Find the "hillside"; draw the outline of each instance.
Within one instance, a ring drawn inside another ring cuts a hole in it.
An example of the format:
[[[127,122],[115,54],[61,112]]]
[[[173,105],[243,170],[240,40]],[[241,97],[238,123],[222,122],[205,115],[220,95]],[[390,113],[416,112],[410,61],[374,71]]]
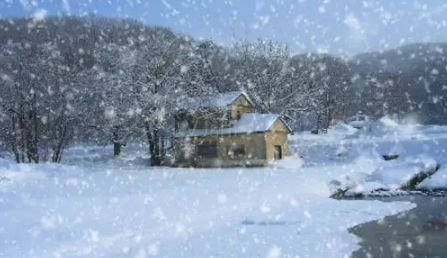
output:
[[[354,56],[351,61],[351,67],[357,72],[362,74],[369,73],[373,71],[384,71],[396,73],[402,73],[414,71],[424,65],[427,69],[436,67],[436,65],[445,65],[447,61],[447,43],[420,43],[416,44],[412,44],[403,46],[399,48],[381,52],[367,52]]]
[[[350,60],[350,67],[353,72],[358,74],[363,78],[373,77],[382,82],[391,76],[397,76],[404,87],[408,88],[412,109],[423,123],[436,124],[443,124],[447,123],[447,112],[446,108],[447,88],[447,43],[422,43],[408,45],[392,50],[380,52],[374,52],[359,54]]]

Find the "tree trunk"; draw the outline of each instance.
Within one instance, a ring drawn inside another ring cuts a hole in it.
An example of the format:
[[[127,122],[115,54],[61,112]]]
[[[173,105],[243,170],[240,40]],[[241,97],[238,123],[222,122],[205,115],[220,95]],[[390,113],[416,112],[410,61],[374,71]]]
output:
[[[113,147],[114,145],[113,153],[115,157],[120,155],[121,151],[122,145],[119,140],[118,129],[118,127],[114,127],[113,136]]]
[[[162,136],[161,139],[161,147],[160,145],[161,151],[161,156],[164,157],[166,156],[166,137]]]
[[[12,151],[14,154],[15,159],[17,163],[20,163],[20,154],[18,149],[17,148],[17,138],[16,133],[17,131],[16,126],[15,115],[12,116],[11,136],[10,134],[11,140],[11,145]]]
[[[33,149],[33,157],[34,163],[39,163],[39,158],[40,160],[39,153],[39,125],[36,108],[35,106],[36,100],[34,100],[33,105],[32,117],[33,119],[33,139],[32,143]],[[36,98],[34,93],[34,99]]]
[[[53,153],[52,162],[59,163],[60,163],[62,157],[63,151],[63,150],[65,147],[67,140],[67,125],[60,125],[62,126],[58,126],[58,132],[59,138],[56,146],[53,147]]]
[[[155,149],[154,138],[152,133],[151,130],[150,122],[149,121],[145,121],[145,126],[146,134],[149,146],[149,150],[151,165],[155,164],[154,163],[153,156],[154,158]]]
[[[153,153],[151,153],[151,162],[152,166],[161,166],[161,155],[160,151],[161,147],[160,142],[161,139],[159,130],[158,128],[154,128],[153,131],[152,136],[153,134],[153,145],[154,143]]]
[[[319,131],[321,126],[320,127],[321,121],[321,114],[318,113],[317,116],[316,126],[317,132]]]
[[[149,121],[146,121],[145,123],[147,139],[148,139],[150,156],[151,166],[161,166],[161,155],[160,148],[161,150],[160,139],[161,139],[159,130],[157,127],[158,121],[154,121],[154,125],[152,128]]]
[[[120,143],[114,142],[114,156],[116,157],[120,155],[122,146]]]

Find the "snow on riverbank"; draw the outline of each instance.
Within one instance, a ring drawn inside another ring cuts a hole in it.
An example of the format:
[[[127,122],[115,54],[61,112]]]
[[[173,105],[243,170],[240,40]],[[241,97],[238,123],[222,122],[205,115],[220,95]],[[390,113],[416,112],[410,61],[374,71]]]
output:
[[[367,195],[377,190],[394,191],[399,188],[404,187],[409,180],[421,173],[428,175],[435,170],[436,165],[447,166],[447,126],[430,126],[411,124],[400,125],[386,117],[359,130],[346,130],[350,126],[338,125],[329,130],[327,135],[322,135],[320,141],[317,136],[306,133],[297,134],[292,137],[291,145],[298,149],[304,160],[304,167],[323,165],[331,165],[335,164],[344,166],[344,171],[330,182],[330,187],[333,192],[343,193],[346,189],[351,189],[344,194],[351,195]],[[438,186],[443,185],[443,176],[435,174],[432,179],[427,179],[430,184]],[[385,161],[383,155],[398,155],[396,160]]]
[[[46,164],[38,165],[15,165],[2,161],[0,170],[5,180],[0,182],[0,256],[9,257],[229,257],[343,257],[357,248],[357,239],[346,231],[349,227],[415,207],[409,203],[384,203],[376,201],[338,201],[327,198],[330,193],[327,182],[345,168],[338,166],[303,168],[290,168],[290,164],[268,168],[236,169],[187,169],[138,167],[134,166],[112,168],[108,166],[82,167]]]
[[[426,157],[420,156],[422,157],[415,157],[404,160],[380,161],[376,161],[377,168],[369,174],[364,174],[364,177],[353,184],[345,186],[351,189],[346,192],[346,196],[359,195],[368,195],[376,191],[394,191],[409,187],[406,185],[417,177],[429,175],[436,172],[437,164],[436,160]]]
[[[443,167],[436,174],[425,180],[420,184],[418,185],[418,189],[428,190],[447,189],[447,168]]]

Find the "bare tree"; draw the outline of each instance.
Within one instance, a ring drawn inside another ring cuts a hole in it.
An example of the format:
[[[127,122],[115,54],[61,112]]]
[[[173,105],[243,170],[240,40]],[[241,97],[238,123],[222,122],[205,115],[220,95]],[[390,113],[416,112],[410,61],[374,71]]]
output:
[[[94,84],[89,89],[90,94],[88,102],[93,104],[87,107],[91,110],[92,116],[84,120],[85,125],[98,131],[100,135],[114,146],[113,156],[119,156],[122,148],[132,136],[136,135],[138,124],[138,115],[142,116],[142,111],[135,104],[137,103],[131,93],[131,86],[129,83],[132,67],[136,58],[136,51],[130,47],[120,46],[113,44],[108,44],[97,48],[94,52],[97,63],[93,71],[94,78],[93,79]]]
[[[66,74],[72,74],[67,66],[64,66],[59,52],[51,44],[35,45],[28,45],[14,44],[4,48],[0,55],[2,60],[0,67],[4,75],[2,88],[4,93],[0,102],[0,106],[4,121],[2,131],[2,137],[7,144],[8,148],[14,155],[17,162],[30,162],[37,163],[43,160],[61,161],[63,150],[68,144],[74,122],[77,118],[75,110],[74,97],[76,89],[68,83],[74,79]]]
[[[275,42],[260,39],[255,43],[244,42],[235,44],[234,50],[237,60],[233,68],[237,81],[241,88],[245,89],[253,98],[256,104],[256,108],[263,112],[279,112],[276,100],[280,98],[280,89],[290,81],[290,69],[288,61],[290,54],[288,48]]]
[[[182,70],[188,64],[187,60],[191,53],[191,45],[188,40],[177,36],[166,30],[159,30],[148,36],[148,37],[138,51],[138,58],[134,65],[132,73],[132,78],[129,82],[131,87],[131,91],[139,109],[143,111],[142,115],[146,136],[149,144],[151,159],[151,165],[156,166],[161,165],[165,152],[165,146],[168,130],[170,118],[172,117],[173,112],[177,110],[177,103],[180,103],[186,94],[187,89],[181,87]]]

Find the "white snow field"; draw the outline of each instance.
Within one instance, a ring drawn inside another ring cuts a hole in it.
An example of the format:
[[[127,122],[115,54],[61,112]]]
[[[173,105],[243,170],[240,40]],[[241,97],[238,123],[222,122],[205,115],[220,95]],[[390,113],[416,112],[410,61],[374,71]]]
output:
[[[329,192],[326,182],[341,168],[337,166],[296,169],[255,168],[251,169],[184,169],[162,168],[156,169],[128,167],[116,168],[59,166],[46,164],[40,165],[22,165],[6,164],[2,160],[2,172],[4,178],[0,194],[0,256],[7,257],[207,257],[342,257],[356,249],[357,239],[346,231],[349,227],[414,207],[408,203],[387,203],[367,201],[337,201],[328,198]]]
[[[384,202],[367,200],[341,201],[328,198],[332,190],[329,183],[335,179],[344,184],[362,184],[381,164],[379,149],[399,145],[401,156],[426,155],[439,162],[446,162],[447,127],[434,128],[418,126],[416,133],[419,137],[404,137],[395,141],[384,140],[380,135],[372,137],[339,126],[324,136],[298,134],[291,137],[291,145],[298,150],[303,159],[292,157],[266,168],[200,169],[168,168],[155,168],[144,166],[144,159],[138,158],[131,162],[120,160],[106,162],[99,158],[87,163],[88,157],[79,149],[68,151],[67,163],[72,165],[41,164],[37,165],[18,165],[0,158],[0,257],[130,257],[134,258],[159,257],[270,257],[345,257],[358,248],[358,238],[348,233],[347,229],[355,225],[413,208],[415,204],[404,202]],[[345,135],[358,135],[345,140]]]

